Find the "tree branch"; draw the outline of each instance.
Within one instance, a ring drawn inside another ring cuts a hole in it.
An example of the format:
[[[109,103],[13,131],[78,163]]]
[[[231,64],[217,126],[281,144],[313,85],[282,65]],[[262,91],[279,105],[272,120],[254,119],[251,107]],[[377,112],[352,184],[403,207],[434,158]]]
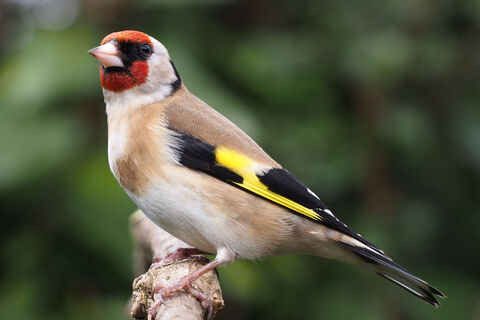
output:
[[[146,319],[150,307],[154,302],[151,296],[152,288],[156,285],[170,285],[176,282],[191,272],[203,266],[205,262],[192,258],[160,266],[150,267],[153,257],[161,257],[180,248],[187,248],[191,246],[175,238],[152,223],[141,211],[137,210],[130,218],[131,231],[136,244],[135,251],[135,274],[142,274],[134,280],[133,285],[132,302],[130,312],[131,317],[135,319]],[[206,311],[195,297],[185,292],[181,292],[166,300],[158,310],[156,320],[174,319],[195,320],[205,319]],[[210,271],[194,282],[194,286],[212,299],[213,305],[213,317],[224,305],[222,293],[216,272]],[[155,294],[155,301],[160,298]]]

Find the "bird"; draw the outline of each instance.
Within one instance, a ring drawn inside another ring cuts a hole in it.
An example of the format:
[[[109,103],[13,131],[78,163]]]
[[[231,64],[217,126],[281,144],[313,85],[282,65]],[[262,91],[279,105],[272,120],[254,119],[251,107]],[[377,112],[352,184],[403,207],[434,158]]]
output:
[[[434,307],[440,306],[437,297],[446,298],[443,293],[395,262],[380,249],[338,219],[315,193],[266,153],[258,144],[236,125],[188,90],[182,80],[165,46],[153,37],[140,31],[126,30],[107,34],[99,46],[87,51],[100,61],[100,80],[105,101],[108,126],[108,160],[111,171],[131,199],[156,225],[192,247],[189,254],[202,253],[215,255],[214,259],[199,269],[189,274],[170,287],[153,288],[164,297],[149,310],[149,318],[154,317],[160,304],[171,295],[183,290],[191,292],[207,309],[211,308],[207,297],[190,285],[206,272],[239,259],[256,259],[270,255],[307,254],[337,260],[364,267],[389,280]]]

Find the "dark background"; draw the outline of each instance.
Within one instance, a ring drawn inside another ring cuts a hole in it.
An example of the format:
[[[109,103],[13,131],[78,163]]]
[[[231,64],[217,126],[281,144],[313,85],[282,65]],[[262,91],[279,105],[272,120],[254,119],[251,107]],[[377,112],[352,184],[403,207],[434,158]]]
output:
[[[176,0],[108,1],[80,0],[4,0],[0,5],[0,256],[0,314],[2,319],[126,319],[125,306],[132,288],[132,246],[128,229],[128,216],[135,208],[108,170],[106,120],[98,73],[98,62],[86,53],[110,32],[128,29],[143,30],[166,45],[187,87],[249,133],[277,160],[307,184],[344,221],[386,251],[390,256],[449,295],[438,311],[376,276],[348,265],[307,256],[271,257],[256,262],[240,261],[219,270],[227,305],[217,319],[480,319],[479,195],[480,155],[480,1],[376,0],[372,1]]]

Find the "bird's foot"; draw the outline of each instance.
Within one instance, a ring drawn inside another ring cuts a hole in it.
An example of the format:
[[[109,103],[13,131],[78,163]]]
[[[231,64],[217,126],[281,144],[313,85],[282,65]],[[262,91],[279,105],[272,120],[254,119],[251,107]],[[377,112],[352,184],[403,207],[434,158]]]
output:
[[[211,320],[213,317],[213,304],[212,299],[198,289],[193,287],[192,283],[208,271],[213,270],[217,267],[231,261],[222,255],[217,255],[216,259],[183,277],[177,282],[175,284],[168,286],[158,285],[160,284],[155,285],[152,290],[152,295],[154,298],[155,293],[159,293],[159,299],[151,307],[148,312],[148,320],[154,319],[158,311],[158,308],[172,295],[181,291],[189,293],[200,301],[203,308],[207,309],[207,320]]]
[[[201,263],[207,263],[209,262],[208,258],[202,256],[207,253],[197,249],[193,248],[179,248],[174,251],[169,253],[164,256],[155,256],[152,261],[151,268],[153,267],[166,265],[174,262],[184,260],[190,258],[194,258]]]
[[[153,304],[150,308],[148,312],[148,320],[154,320],[160,306],[172,295],[181,291],[184,291],[190,294],[199,300],[202,306],[207,312],[206,320],[211,320],[213,315],[213,304],[211,299],[205,294],[199,290],[192,286],[192,282],[196,280],[192,275],[187,275],[181,279],[176,283],[170,286],[156,285],[152,290],[152,297],[157,293],[159,293],[158,301]]]

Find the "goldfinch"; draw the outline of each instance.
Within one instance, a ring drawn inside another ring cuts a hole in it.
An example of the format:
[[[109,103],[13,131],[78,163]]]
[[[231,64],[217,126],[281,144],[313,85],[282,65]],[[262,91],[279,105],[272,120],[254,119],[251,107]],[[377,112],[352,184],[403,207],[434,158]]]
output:
[[[157,289],[164,299],[181,290],[193,290],[190,284],[207,271],[238,259],[254,259],[264,256],[286,254],[309,254],[343,261],[363,266],[396,284],[435,307],[439,305],[436,296],[445,297],[441,292],[397,264],[382,251],[339,220],[312,191],[263,151],[261,147],[237,126],[187,90],[165,47],[158,41],[142,32],[129,30],[113,33],[105,37],[100,46],[88,51],[100,61],[100,78],[105,100],[108,123],[108,155],[111,171],[133,201],[154,223],[174,236],[202,252],[217,255],[213,261],[182,279],[175,286]],[[200,291],[193,294],[205,302],[206,298]]]

